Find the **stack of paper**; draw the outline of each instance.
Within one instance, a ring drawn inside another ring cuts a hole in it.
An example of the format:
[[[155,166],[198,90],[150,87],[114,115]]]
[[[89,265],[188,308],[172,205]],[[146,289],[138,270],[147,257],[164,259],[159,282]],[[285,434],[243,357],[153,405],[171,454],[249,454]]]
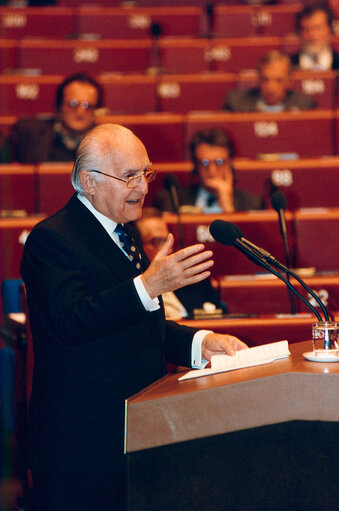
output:
[[[285,340],[238,351],[234,356],[222,355],[213,356],[211,360],[211,368],[190,371],[181,377],[180,376],[179,381],[228,371],[269,363],[275,360],[288,357],[290,353],[288,346],[288,341]]]

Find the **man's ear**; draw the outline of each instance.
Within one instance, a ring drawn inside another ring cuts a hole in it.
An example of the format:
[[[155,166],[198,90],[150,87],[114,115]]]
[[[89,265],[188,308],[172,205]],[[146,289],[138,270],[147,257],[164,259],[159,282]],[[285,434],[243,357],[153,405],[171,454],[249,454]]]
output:
[[[95,184],[96,184],[94,179],[90,172],[86,171],[81,171],[79,177],[81,185],[85,192],[90,195],[94,195],[95,191]]]

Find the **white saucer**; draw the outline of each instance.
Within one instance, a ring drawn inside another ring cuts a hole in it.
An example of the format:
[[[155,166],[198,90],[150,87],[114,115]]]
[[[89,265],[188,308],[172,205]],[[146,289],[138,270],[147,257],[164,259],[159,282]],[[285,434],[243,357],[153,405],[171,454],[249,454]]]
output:
[[[314,351],[303,353],[303,356],[308,360],[314,362],[339,362],[339,355],[337,351],[338,350],[330,350],[332,351],[324,350],[320,350],[315,353]]]

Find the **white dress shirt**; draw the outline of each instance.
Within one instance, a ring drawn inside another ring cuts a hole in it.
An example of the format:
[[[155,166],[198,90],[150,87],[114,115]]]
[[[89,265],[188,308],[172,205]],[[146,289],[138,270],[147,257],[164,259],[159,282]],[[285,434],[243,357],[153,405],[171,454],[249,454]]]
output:
[[[104,215],[94,208],[88,199],[84,196],[78,193],[77,197],[82,203],[93,214],[116,244],[128,258],[128,256],[121,246],[118,235],[114,232],[117,225],[117,223]],[[211,331],[204,330],[200,330],[193,336],[191,352],[191,362],[192,368],[196,368],[200,369],[205,367],[208,361],[202,358],[201,347],[202,342],[206,334],[211,333]],[[151,312],[160,308],[158,297],[152,299],[149,295],[144,286],[140,275],[139,275],[133,279],[136,290],[145,310]]]

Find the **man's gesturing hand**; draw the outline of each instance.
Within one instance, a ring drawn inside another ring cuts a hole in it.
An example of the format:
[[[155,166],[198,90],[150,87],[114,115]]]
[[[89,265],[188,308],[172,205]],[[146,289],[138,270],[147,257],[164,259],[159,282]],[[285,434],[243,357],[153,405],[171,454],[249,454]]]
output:
[[[180,250],[177,252],[170,254],[174,240],[173,235],[169,234],[167,239],[154,258],[149,267],[142,275],[142,280],[146,290],[152,299],[159,295],[168,291],[172,291],[185,286],[196,283],[210,276],[210,271],[207,270],[215,263],[209,258],[213,255],[212,251],[202,251],[205,245],[199,244],[193,245]]]
[[[221,354],[234,355],[236,351],[247,348],[248,346],[236,337],[226,334],[210,333],[205,336],[202,342],[202,346],[201,346],[203,358],[210,361],[212,356]]]

